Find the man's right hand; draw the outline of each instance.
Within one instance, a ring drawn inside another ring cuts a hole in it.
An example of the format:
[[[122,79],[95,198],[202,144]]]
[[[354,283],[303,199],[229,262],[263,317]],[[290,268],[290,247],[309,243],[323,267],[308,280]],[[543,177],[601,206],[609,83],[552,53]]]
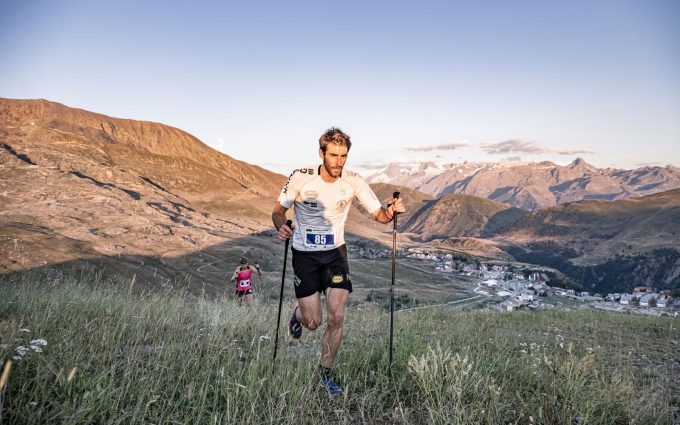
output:
[[[272,218],[274,226],[277,230],[277,238],[284,241],[291,238],[293,233],[292,228],[292,221],[288,220],[287,219],[286,214],[287,208],[283,207],[279,202],[277,202],[272,213]],[[289,221],[291,222],[291,226],[287,225]]]
[[[292,224],[290,228],[288,225],[284,223],[279,229],[278,231],[277,238],[280,240],[284,241],[292,237],[293,233],[292,226]]]

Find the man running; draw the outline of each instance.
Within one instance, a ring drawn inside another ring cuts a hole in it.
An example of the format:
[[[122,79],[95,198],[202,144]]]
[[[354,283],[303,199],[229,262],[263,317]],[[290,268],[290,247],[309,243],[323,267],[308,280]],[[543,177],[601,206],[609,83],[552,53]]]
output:
[[[240,260],[240,264],[234,272],[230,281],[231,282],[237,281],[236,288],[236,295],[240,306],[241,306],[243,297],[245,297],[249,306],[254,306],[252,283],[252,272],[256,271],[261,278],[261,273],[259,269],[248,264],[247,258],[241,256]]]
[[[383,208],[369,185],[356,173],[343,169],[351,146],[350,137],[337,128],[330,128],[319,138],[319,154],[323,164],[293,171],[281,192],[272,214],[272,219],[281,241],[292,237],[292,261],[294,272],[294,287],[297,300],[289,324],[289,330],[292,338],[300,339],[303,326],[312,331],[322,324],[321,292],[325,294],[327,311],[327,326],[322,339],[320,369],[322,382],[330,395],[340,394],[343,390],[332,378],[331,369],[342,340],[345,307],[352,288],[344,236],[344,228],[352,200],[356,197],[367,211],[380,223],[389,223],[395,213],[401,213],[405,210],[401,199],[392,199],[387,208]],[[290,227],[286,225],[286,211],[294,205],[294,224]]]

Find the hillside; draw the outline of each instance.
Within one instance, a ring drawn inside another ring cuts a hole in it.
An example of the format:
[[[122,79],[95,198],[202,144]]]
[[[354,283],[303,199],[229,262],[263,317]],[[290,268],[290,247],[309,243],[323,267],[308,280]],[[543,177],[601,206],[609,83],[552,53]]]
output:
[[[464,195],[446,195],[436,200],[428,202],[426,206],[414,214],[404,225],[403,231],[412,233],[422,241],[429,241],[435,239],[445,239],[453,237],[484,237],[494,234],[500,229],[510,225],[526,213],[525,211],[496,202],[474,196]]]
[[[651,286],[659,289],[680,287],[680,212],[680,188],[635,199],[616,201],[581,201],[553,207],[531,213],[518,220],[493,240],[507,244],[507,250],[519,260],[552,266],[568,274],[589,288],[602,292],[629,290],[636,286]]]
[[[217,152],[186,132],[163,124],[115,118],[43,100],[16,100],[0,98],[0,145],[3,149],[3,164],[22,164],[19,155],[25,156],[24,165],[34,164],[43,169],[55,169],[61,172],[76,173],[103,183],[113,183],[134,191],[150,186],[186,199],[193,204],[209,211],[229,215],[246,211],[260,218],[269,216],[271,206],[264,207],[257,200],[262,197],[275,198],[286,177]],[[243,208],[249,203],[252,208]],[[8,154],[16,157],[8,159]]]
[[[0,271],[16,271],[52,264],[79,260],[102,261],[119,269],[137,270],[147,278],[158,283],[174,279],[178,275],[195,275],[196,284],[217,285],[224,272],[216,270],[201,274],[184,256],[208,249],[211,261],[228,259],[236,261],[241,252],[240,245],[251,246],[259,241],[244,241],[249,235],[271,231],[270,211],[285,177],[219,153],[185,132],[162,124],[114,118],[42,100],[0,100]],[[140,270],[139,255],[150,259]]]
[[[66,422],[70,424],[146,423],[353,424],[488,424],[533,423],[550,424],[595,423],[599,424],[670,423],[680,408],[680,381],[676,379],[680,336],[676,318],[618,315],[592,310],[556,310],[503,313],[477,309],[462,312],[445,307],[395,313],[392,373],[388,373],[389,312],[371,303],[348,305],[343,342],[334,368],[339,384],[347,388],[343,395],[330,400],[318,383],[316,367],[323,330],[304,331],[301,340],[292,341],[281,322],[277,361],[272,362],[277,320],[277,300],[258,302],[254,308],[239,308],[236,303],[173,291],[144,292],[130,287],[128,279],[109,281],[94,266],[54,276],[41,269],[31,273],[0,276],[0,364],[14,362],[5,388],[0,423],[16,424]]]
[[[605,200],[615,200],[628,199],[680,188],[680,168],[672,166],[660,167],[643,167],[632,170],[626,170],[607,168],[596,168],[581,158],[577,158],[565,167],[551,162],[529,163],[515,162],[444,164],[422,163],[417,167],[401,169],[397,164],[391,164],[383,170],[368,177],[368,182],[398,183],[438,197],[448,194],[468,194],[500,202],[527,210],[535,210],[569,202],[594,199]]]

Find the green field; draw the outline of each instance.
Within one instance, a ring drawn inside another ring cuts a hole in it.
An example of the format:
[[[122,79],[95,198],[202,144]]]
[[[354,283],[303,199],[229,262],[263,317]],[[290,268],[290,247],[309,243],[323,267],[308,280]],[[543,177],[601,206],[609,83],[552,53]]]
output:
[[[496,424],[515,423],[572,424],[671,423],[680,406],[680,320],[671,318],[651,318],[586,311],[491,312],[487,311],[458,312],[436,308],[396,314],[394,363],[391,381],[388,374],[389,313],[377,304],[355,302],[346,313],[345,339],[337,360],[337,375],[346,392],[333,400],[320,387],[315,370],[321,333],[305,332],[300,342],[289,339],[282,325],[276,369],[271,370],[277,303],[261,296],[255,308],[238,307],[225,299],[209,299],[182,291],[180,281],[171,290],[145,291],[130,285],[130,279],[103,275],[100,269],[90,267],[75,271],[37,272],[0,276],[0,356],[5,368],[14,355],[22,358],[12,363],[7,384],[0,394],[0,420],[1,424],[65,423],[202,424],[319,423]],[[390,272],[353,260],[353,274],[366,282],[375,275],[377,288],[383,286]],[[287,295],[282,322],[287,323],[292,299]],[[454,289],[462,285],[452,280],[440,283]],[[18,346],[27,348],[23,355],[17,353]]]

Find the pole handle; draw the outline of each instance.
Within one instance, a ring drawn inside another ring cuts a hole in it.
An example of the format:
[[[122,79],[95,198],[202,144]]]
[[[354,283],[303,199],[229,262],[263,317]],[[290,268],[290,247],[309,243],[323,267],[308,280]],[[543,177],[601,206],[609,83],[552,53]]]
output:
[[[394,212],[393,215],[393,227],[395,233],[397,230],[397,212]],[[400,192],[396,191],[394,192],[393,193],[393,198],[397,198],[398,199],[400,195]]]

